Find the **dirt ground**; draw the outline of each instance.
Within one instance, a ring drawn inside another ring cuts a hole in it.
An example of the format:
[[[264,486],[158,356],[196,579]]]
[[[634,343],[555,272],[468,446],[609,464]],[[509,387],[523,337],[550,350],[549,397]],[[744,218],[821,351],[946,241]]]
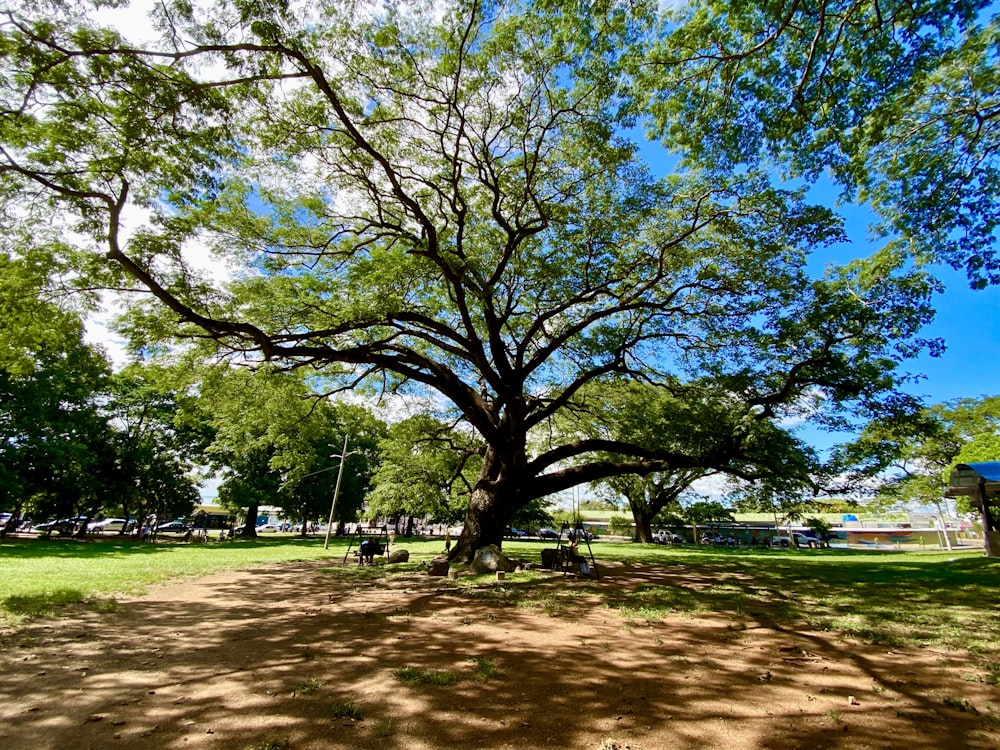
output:
[[[449,581],[417,573],[385,581],[341,581],[319,573],[326,563],[299,563],[225,574],[158,587],[141,597],[121,598],[117,611],[100,613],[81,608],[60,619],[40,621],[0,634],[0,746],[3,750],[185,748],[256,750],[343,748],[465,749],[561,748],[653,750],[663,748],[1000,748],[1000,687],[964,680],[971,668],[961,655],[929,651],[899,652],[848,641],[832,633],[781,630],[744,618],[745,627],[721,616],[680,616],[653,623],[626,621],[619,612],[587,600],[582,581],[555,575],[543,584],[561,592],[578,586],[580,606],[553,613],[462,596]],[[603,566],[600,587],[681,583],[667,567]],[[403,666],[454,671],[463,678],[454,685],[407,684],[392,674]],[[485,680],[475,678],[476,659],[487,659],[499,672]],[[361,718],[333,717],[348,703],[356,706]],[[498,586],[518,585],[514,574]]]

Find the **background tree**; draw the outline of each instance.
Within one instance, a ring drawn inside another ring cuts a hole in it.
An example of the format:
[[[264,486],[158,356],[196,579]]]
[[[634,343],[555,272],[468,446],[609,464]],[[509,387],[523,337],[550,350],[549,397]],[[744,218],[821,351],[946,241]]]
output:
[[[153,514],[162,519],[185,518],[190,515],[200,498],[197,471],[206,461],[205,452],[213,437],[209,416],[196,396],[182,392],[175,373],[148,365],[133,364],[110,378],[107,399],[100,408],[112,427],[107,446],[106,470],[102,482],[106,509],[127,519],[133,517],[143,518]]]
[[[628,517],[619,515],[613,515],[609,520],[608,529],[610,534],[627,537],[632,535],[632,523]]]
[[[699,541],[699,527],[713,522],[726,523],[734,523],[735,519],[732,510],[718,501],[706,500],[701,500],[692,503],[684,508],[683,516],[693,529],[693,539],[696,545]]]
[[[699,390],[691,386],[669,390],[641,383],[593,384],[563,418],[566,429],[589,437],[623,442],[662,451],[685,451],[694,446],[715,444],[740,431],[739,423],[747,419],[746,407],[738,393],[726,393],[702,383]],[[767,420],[753,423],[753,433],[745,429],[742,461],[731,461],[728,471],[747,480],[765,475],[772,482],[784,481],[805,485],[819,468],[813,450]],[[682,496],[691,492],[694,482],[714,473],[710,468],[695,467],[678,471],[608,477],[603,484],[626,498],[634,520],[636,542],[653,543],[652,523],[664,511],[680,512]]]
[[[1000,454],[994,452],[1000,432],[1000,396],[984,396],[977,398],[957,399],[927,407],[902,420],[887,418],[870,422],[855,442],[845,447],[845,462],[860,468],[864,475],[879,479],[875,504],[914,510],[933,507],[943,523],[944,517],[943,500],[951,469],[957,464],[971,460],[995,460]],[[960,498],[956,502],[957,510],[967,514],[970,510],[967,499]]]
[[[631,511],[635,529],[635,541],[642,543],[650,543],[654,541],[652,528],[654,520],[663,512],[679,512],[681,508],[681,497],[690,490],[692,482],[706,474],[702,471],[693,470],[676,475],[661,473],[644,476],[633,475],[606,479],[607,486],[625,498]]]
[[[551,500],[544,498],[538,498],[528,503],[517,510],[511,518],[511,526],[522,531],[536,532],[540,528],[554,525],[556,521]]]
[[[381,444],[387,432],[386,424],[363,405],[332,401],[324,401],[309,408],[302,416],[303,420],[316,423],[308,441],[290,453],[285,448],[276,458],[276,464],[282,468],[284,479],[280,504],[287,516],[303,519],[303,535],[307,521],[315,519],[326,523],[329,519],[337,475],[342,477],[333,520],[339,534],[345,522],[356,520],[364,504],[369,501],[374,474],[381,458]],[[309,404],[309,391],[304,389],[299,406]],[[347,439],[347,456],[342,458],[345,435]],[[304,427],[301,421],[288,434]],[[345,466],[341,475],[340,468],[342,460]]]
[[[436,522],[455,523],[464,516],[473,487],[480,470],[484,444],[473,435],[426,414],[417,415],[391,425],[386,438],[381,443],[381,460],[372,478],[373,489],[369,497],[369,511],[372,516],[391,516],[428,517]]]
[[[136,512],[187,516],[198,496],[190,471],[204,443],[180,418],[179,402],[183,397],[166,387],[151,368],[138,368],[113,376],[103,351],[85,342],[82,318],[92,300],[73,288],[74,254],[55,242],[34,248],[21,233],[30,229],[24,226],[7,234],[6,254],[0,255],[0,339],[4,344],[0,358],[0,472],[4,505],[39,516],[96,518],[103,510],[129,517]],[[49,233],[40,227],[29,228],[45,238]],[[88,523],[82,523],[77,533],[85,535]]]
[[[111,432],[98,407],[98,400],[106,391],[110,368],[102,352],[85,343],[79,298],[66,296],[60,276],[68,270],[52,247],[33,248],[17,229],[4,236],[5,252],[0,255],[0,376],[0,500],[6,508],[39,516],[73,516],[94,514],[105,477],[102,470]]]
[[[201,387],[215,419],[215,438],[207,449],[216,470],[220,472],[219,499],[230,509],[247,517],[243,535],[253,537],[260,505],[274,505],[306,522],[312,519],[327,521],[345,435],[348,439],[348,450],[336,512],[335,522],[353,519],[364,499],[369,479],[378,459],[378,444],[386,427],[363,407],[316,398],[297,373],[219,367],[202,372]]]
[[[393,6],[375,14],[365,3],[272,4],[164,2],[157,9],[160,38],[145,48],[85,19],[80,2],[14,3],[2,27],[4,111],[0,112],[0,196],[58,226],[72,224],[85,244],[139,282],[157,306],[137,310],[130,327],[138,343],[168,337],[211,340],[232,360],[314,366],[320,391],[374,381],[391,390],[440,394],[484,441],[485,449],[455,557],[496,542],[520,507],[576,485],[632,473],[745,470],[755,433],[811,403],[812,413],[838,426],[849,411],[879,409],[895,392],[897,364],[922,346],[915,333],[930,318],[933,284],[924,274],[883,262],[853,265],[816,279],[807,271],[809,251],[842,238],[841,222],[831,211],[807,204],[803,192],[775,188],[770,165],[742,160],[734,142],[719,143],[720,161],[681,138],[672,141],[712,165],[656,178],[623,134],[647,104],[635,92],[633,63],[654,53],[667,28],[649,5],[567,6],[547,3],[489,2]],[[611,376],[654,383],[681,400],[733,400],[732,419],[707,442],[667,450],[625,440],[581,439],[546,443],[555,416],[574,402],[587,384]],[[197,273],[189,261],[193,249],[209,245],[230,263],[231,275],[221,282]],[[688,111],[657,110],[663,134],[686,126]],[[709,110],[730,90],[700,92],[680,80],[676,97],[710,95]],[[834,101],[815,96],[803,101],[809,114]],[[860,44],[868,30],[844,28]]]

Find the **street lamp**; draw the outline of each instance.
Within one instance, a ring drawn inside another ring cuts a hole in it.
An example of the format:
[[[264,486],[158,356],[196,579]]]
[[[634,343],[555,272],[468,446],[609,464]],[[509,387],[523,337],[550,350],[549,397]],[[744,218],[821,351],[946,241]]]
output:
[[[347,456],[362,452],[357,450],[347,452],[348,437],[345,433],[344,445],[341,454],[339,454],[340,462],[337,479],[327,526],[324,544],[324,550],[328,550],[331,533],[334,514],[342,479],[344,464]],[[330,457],[337,457],[337,453]]]

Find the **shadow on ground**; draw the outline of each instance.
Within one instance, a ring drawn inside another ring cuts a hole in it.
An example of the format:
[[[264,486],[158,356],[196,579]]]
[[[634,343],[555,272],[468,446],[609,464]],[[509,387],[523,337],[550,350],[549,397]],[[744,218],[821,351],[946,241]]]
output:
[[[420,749],[565,747],[578,748],[994,748],[1000,745],[1000,688],[963,679],[967,666],[954,654],[892,651],[844,641],[831,633],[779,629],[763,611],[716,614],[691,605],[712,583],[686,580],[683,571],[650,565],[604,567],[600,583],[556,576],[532,586],[531,597],[517,594],[518,579],[466,590],[419,573],[379,580],[341,580],[323,570],[330,564],[308,563],[223,574],[156,589],[145,597],[123,600],[115,613],[80,612],[69,618],[35,623],[3,636],[3,672],[0,678],[0,743],[6,750],[84,748],[214,748],[258,750],[374,747]],[[683,578],[685,605],[660,620],[602,605],[646,587],[678,587]],[[399,680],[406,667],[411,675],[455,677],[451,686]]]

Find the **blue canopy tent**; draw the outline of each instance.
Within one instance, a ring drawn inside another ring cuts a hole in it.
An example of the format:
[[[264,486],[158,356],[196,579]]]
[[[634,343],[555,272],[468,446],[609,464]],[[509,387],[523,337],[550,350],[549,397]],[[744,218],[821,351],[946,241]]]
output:
[[[945,494],[949,497],[967,496],[971,498],[971,504],[980,511],[983,529],[986,554],[991,557],[1000,557],[1000,527],[997,520],[1000,515],[1000,461],[958,464],[949,477],[949,485]]]

